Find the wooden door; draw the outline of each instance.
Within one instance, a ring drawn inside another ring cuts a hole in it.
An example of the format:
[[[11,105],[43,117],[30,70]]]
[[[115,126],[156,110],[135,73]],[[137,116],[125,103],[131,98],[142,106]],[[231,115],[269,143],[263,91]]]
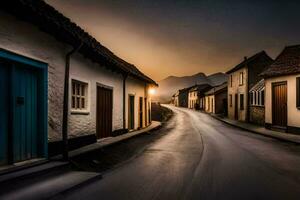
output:
[[[133,95],[129,95],[128,106],[128,129],[130,130],[134,129],[134,117],[135,119],[134,114],[134,97]]]
[[[99,86],[97,86],[97,103],[96,130],[96,134],[98,139],[112,136],[112,108],[113,103],[112,90],[110,89]]]
[[[139,128],[142,128],[143,126],[143,97],[139,97]]]
[[[38,81],[36,72],[30,69],[23,67],[15,67],[14,71],[13,92],[14,115],[13,120],[13,142],[14,162],[23,161],[29,159],[36,158],[37,156],[38,135],[37,124],[37,109],[38,111],[37,102],[38,87],[37,83]]]
[[[272,123],[273,125],[285,128],[287,125],[287,83],[285,82],[280,82],[278,83],[273,83],[272,88]]]
[[[238,94],[235,94],[234,109],[234,116],[235,120],[238,120]]]

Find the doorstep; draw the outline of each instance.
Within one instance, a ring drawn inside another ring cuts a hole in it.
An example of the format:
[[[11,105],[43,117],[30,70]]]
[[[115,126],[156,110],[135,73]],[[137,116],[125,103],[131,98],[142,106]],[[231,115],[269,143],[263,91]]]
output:
[[[257,125],[239,121],[228,119],[228,118],[213,114],[211,114],[211,116],[225,123],[239,128],[245,130],[258,134],[264,135],[265,136],[274,138],[280,140],[288,142],[291,142],[296,144],[300,144],[300,135],[297,135],[289,133],[283,133],[283,132],[266,129],[265,127]]]
[[[86,153],[112,145],[129,139],[139,135],[144,134],[157,129],[161,127],[161,122],[156,121],[152,121],[151,125],[150,125],[147,127],[139,130],[131,131],[128,133],[120,135],[115,137],[111,137],[98,140],[97,142],[80,148],[70,151],[69,152],[69,158],[75,157]],[[62,157],[62,155],[59,155],[52,158],[50,159],[55,159],[55,160],[63,158]]]

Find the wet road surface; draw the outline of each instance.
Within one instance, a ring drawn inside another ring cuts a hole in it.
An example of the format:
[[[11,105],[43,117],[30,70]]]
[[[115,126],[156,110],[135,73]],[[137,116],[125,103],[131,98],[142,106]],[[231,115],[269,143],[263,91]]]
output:
[[[103,174],[103,179],[100,180],[58,197],[58,199],[135,199],[209,199],[300,199],[300,146],[282,142],[234,128],[219,121],[206,114],[188,109],[166,106],[173,110],[175,114],[164,129],[168,133],[143,150],[133,159]]]

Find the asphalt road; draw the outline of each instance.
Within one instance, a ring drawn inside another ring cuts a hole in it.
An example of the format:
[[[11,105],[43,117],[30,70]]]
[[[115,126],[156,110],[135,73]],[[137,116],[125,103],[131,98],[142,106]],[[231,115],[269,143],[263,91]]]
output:
[[[129,200],[138,199],[144,200],[153,199],[235,199],[242,200],[249,199],[253,200],[262,199],[300,199],[300,147],[289,143],[282,142],[234,128],[215,119],[206,114],[182,108],[169,107],[176,113],[164,129],[169,132],[153,143],[133,159],[105,173],[102,179],[59,197],[63,199],[116,199]]]

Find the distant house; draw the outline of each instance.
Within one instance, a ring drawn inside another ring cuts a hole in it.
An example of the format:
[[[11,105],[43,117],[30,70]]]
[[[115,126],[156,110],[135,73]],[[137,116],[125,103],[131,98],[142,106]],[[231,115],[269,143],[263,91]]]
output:
[[[189,91],[191,87],[187,88],[181,89],[177,92],[179,92],[178,97],[178,103],[179,107],[186,107],[187,109],[188,105],[188,97]]]
[[[188,108],[195,109],[199,110],[204,108],[204,104],[205,92],[212,88],[212,86],[208,84],[203,84],[199,85],[196,85],[192,87],[189,91],[188,98]]]
[[[249,122],[261,125],[264,125],[265,117],[265,84],[264,79],[262,79],[252,87],[249,91],[250,104],[249,107],[249,112],[250,119],[249,117]]]
[[[13,0],[2,4],[0,10],[0,87],[2,94],[0,101],[0,165],[12,164],[17,162],[39,158],[47,158],[54,153],[61,153],[62,144],[68,144],[70,149],[95,142],[99,139],[109,137],[135,129],[146,127],[152,122],[150,117],[151,109],[150,103],[151,97],[148,93],[149,88],[156,86],[155,82],[141,72],[133,65],[121,59],[114,54],[81,28],[43,1]]]
[[[205,93],[205,111],[209,113],[220,114],[225,114],[226,116],[227,110],[227,83],[223,83],[222,85],[214,87]]]
[[[174,99],[173,97],[174,101],[173,99],[174,105],[174,106],[179,107],[179,91],[178,91],[173,95]]]
[[[296,133],[300,134],[300,45],[299,45],[285,47],[284,49],[275,60],[273,64],[261,74],[265,79],[265,126],[268,128],[280,129],[287,132]]]
[[[230,119],[234,119],[242,121],[249,121],[249,104],[250,100],[249,95],[249,89],[253,87],[261,79],[258,75],[274,61],[263,51],[254,55],[249,58],[245,57],[243,62],[242,62],[227,72],[229,76],[228,87],[228,116]]]

